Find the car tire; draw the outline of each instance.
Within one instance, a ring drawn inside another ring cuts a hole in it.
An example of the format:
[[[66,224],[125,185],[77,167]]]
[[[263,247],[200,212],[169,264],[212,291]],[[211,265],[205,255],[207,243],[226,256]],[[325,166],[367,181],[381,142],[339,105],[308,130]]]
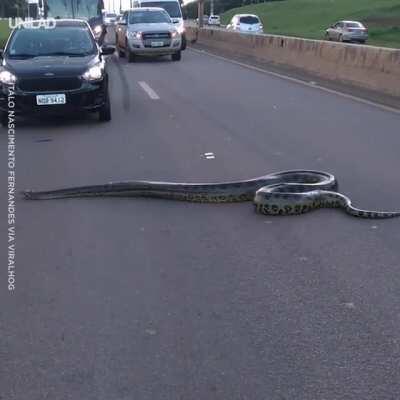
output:
[[[331,41],[331,38],[329,34],[327,32],[325,35],[325,40],[327,41]]]
[[[0,122],[1,126],[6,127],[8,126],[8,114],[5,112],[0,112]]]
[[[106,99],[104,105],[100,108],[99,113],[99,121],[102,122],[107,122],[111,121],[112,118],[111,113],[111,104],[110,100],[109,91],[107,87],[106,95]]]
[[[182,36],[182,40],[181,49],[182,51],[186,49],[187,45],[187,41],[186,36],[184,33]]]
[[[181,59],[181,51],[179,51],[171,55],[172,61],[180,61]]]
[[[344,42],[343,37],[341,34],[338,39],[338,41],[343,43]]]

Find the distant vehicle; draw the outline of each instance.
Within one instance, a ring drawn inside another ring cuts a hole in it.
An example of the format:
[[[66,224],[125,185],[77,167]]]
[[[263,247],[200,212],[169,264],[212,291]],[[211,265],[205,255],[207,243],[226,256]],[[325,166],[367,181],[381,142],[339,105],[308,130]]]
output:
[[[263,33],[263,26],[259,17],[255,15],[249,14],[238,14],[234,15],[230,22],[227,26],[227,29],[243,33]]]
[[[176,26],[172,21],[168,13],[162,8],[148,7],[133,9],[125,12],[122,20],[117,27],[116,32],[116,36],[117,48],[120,56],[127,56],[129,62],[134,62],[137,55],[148,56],[152,56],[171,55],[173,61],[177,61],[181,60],[181,54],[182,38]]]
[[[209,17],[208,15],[203,15],[203,25],[208,25]],[[199,18],[196,18],[195,22],[198,24],[199,24]]]
[[[365,43],[368,39],[368,29],[361,23],[357,21],[339,21],[326,30],[325,37],[326,40],[334,40],[342,42],[356,42]]]
[[[41,0],[39,3],[39,15],[44,18],[67,19],[81,19],[87,21],[92,29],[96,39],[101,46],[107,33],[103,18],[102,11],[104,8],[104,0]]]
[[[100,121],[111,121],[111,112],[106,63],[103,56],[112,54],[116,50],[112,47],[104,47],[100,49],[87,22],[76,20],[65,20],[59,19],[53,29],[34,29],[28,26],[21,25],[13,30],[2,56],[2,65],[0,69],[0,119],[3,126],[7,121],[7,88],[15,85],[15,114],[26,116],[48,114],[63,115],[67,113],[98,112]],[[34,27],[41,23],[37,21],[32,23]]]
[[[208,25],[220,26],[221,22],[220,20],[220,16],[218,15],[210,15],[210,17],[208,19]]]
[[[107,25],[114,25],[116,23],[117,19],[117,14],[113,13],[105,13],[104,16],[104,23]]]
[[[182,46],[181,50],[185,50],[187,42],[186,39],[186,35],[184,23],[183,16],[179,0],[132,0],[133,8],[144,7],[159,7],[164,9],[170,16],[172,21],[175,25],[178,31],[182,37]]]

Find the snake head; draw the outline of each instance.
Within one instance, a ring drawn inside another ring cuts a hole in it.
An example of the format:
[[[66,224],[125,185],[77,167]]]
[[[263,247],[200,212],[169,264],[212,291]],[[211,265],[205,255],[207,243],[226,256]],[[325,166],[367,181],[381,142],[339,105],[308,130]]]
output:
[[[21,193],[24,199],[29,200],[30,200],[34,199],[33,192],[32,190],[25,190],[27,191],[22,191]]]

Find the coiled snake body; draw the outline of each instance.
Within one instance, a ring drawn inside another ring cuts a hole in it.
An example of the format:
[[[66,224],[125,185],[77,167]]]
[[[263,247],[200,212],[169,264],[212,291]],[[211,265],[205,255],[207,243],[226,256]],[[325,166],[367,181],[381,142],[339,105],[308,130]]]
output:
[[[332,174],[324,172],[308,170],[293,170],[274,173],[253,179],[241,181],[216,183],[179,183],[144,181],[118,182],[99,185],[85,186],[46,191],[24,191],[23,193],[26,199],[34,200],[79,197],[109,196],[130,197],[151,197],[207,203],[240,202],[253,200],[257,212],[268,215],[288,215],[301,214],[317,208],[342,208],[350,215],[367,218],[390,218],[400,216],[400,212],[368,211],[353,207],[349,198],[337,192],[337,180]]]

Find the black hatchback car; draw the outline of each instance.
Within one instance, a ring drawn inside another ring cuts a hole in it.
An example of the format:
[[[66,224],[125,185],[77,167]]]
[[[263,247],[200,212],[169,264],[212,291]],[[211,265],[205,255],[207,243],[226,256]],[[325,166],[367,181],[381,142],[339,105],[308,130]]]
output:
[[[51,25],[47,26],[40,22],[20,25],[12,32],[5,49],[1,54],[0,77],[0,115],[2,124],[6,126],[8,117],[10,91],[15,94],[13,101],[15,114],[25,116],[47,114],[65,114],[69,112],[98,112],[100,121],[109,121],[111,117],[111,112],[106,63],[103,56],[114,53],[114,47],[108,46],[99,47],[96,42],[89,26],[86,22],[77,20],[57,20]]]

